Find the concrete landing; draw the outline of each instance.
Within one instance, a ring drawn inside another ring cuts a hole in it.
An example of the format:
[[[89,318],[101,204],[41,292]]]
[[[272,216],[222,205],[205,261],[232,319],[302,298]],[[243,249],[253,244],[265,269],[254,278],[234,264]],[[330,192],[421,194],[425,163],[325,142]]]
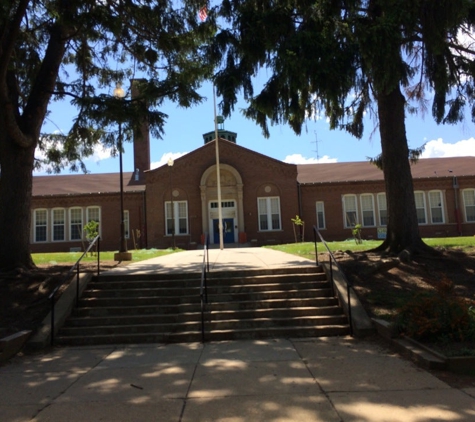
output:
[[[48,353],[15,358],[0,369],[0,412],[2,422],[36,421],[41,422],[127,421],[194,422],[205,421],[234,422],[257,421],[348,422],[361,421],[370,422],[393,421],[410,422],[433,421],[475,421],[475,389],[455,389],[375,342],[344,337],[343,338],[291,339],[162,345],[114,346],[55,349]]]

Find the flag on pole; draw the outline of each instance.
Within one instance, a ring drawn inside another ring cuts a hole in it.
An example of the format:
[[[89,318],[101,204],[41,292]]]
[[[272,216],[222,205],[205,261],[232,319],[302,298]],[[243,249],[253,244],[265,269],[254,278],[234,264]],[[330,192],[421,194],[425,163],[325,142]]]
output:
[[[199,11],[199,17],[202,22],[204,22],[206,20],[207,16],[207,8],[205,4]]]

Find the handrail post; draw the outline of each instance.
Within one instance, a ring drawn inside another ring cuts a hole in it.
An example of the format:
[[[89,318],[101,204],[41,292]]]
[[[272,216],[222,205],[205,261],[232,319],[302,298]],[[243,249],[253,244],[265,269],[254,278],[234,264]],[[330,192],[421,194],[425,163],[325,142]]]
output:
[[[320,265],[319,264],[318,255],[317,238],[317,232],[315,227],[315,225],[313,229],[314,235],[314,245],[316,261],[316,266]]]
[[[51,335],[50,342],[51,346],[54,346],[54,338],[55,334],[54,329],[55,331],[55,325],[54,321],[55,317],[55,308],[54,295],[52,295],[51,300]]]
[[[206,254],[207,268],[208,273],[209,271],[209,235],[207,232],[206,237]]]
[[[351,284],[347,283],[347,291],[348,309],[348,315],[350,332],[350,336],[353,336],[353,330],[352,315],[351,300],[350,289],[350,285]]]
[[[99,278],[100,274],[100,237],[98,237],[97,242],[97,278]]]
[[[80,275],[79,262],[77,263],[76,272],[76,307],[80,306],[79,305],[79,281]]]

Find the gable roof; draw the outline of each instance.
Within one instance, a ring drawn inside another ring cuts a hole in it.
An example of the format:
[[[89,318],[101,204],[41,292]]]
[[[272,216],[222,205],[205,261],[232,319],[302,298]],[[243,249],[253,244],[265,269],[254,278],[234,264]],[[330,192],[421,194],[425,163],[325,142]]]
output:
[[[238,144],[223,138],[220,138],[218,147],[221,161],[226,159],[225,152],[235,153],[235,150],[240,150],[245,153],[257,157],[258,159],[265,160],[278,166],[287,167],[296,167],[296,165],[288,163],[282,161],[242,146]],[[215,152],[216,148],[215,139],[212,140],[193,150],[175,159],[174,163],[188,160],[192,162],[194,156],[204,150],[208,149],[211,157],[215,157]],[[148,173],[158,172],[162,169],[167,167],[167,162],[161,166],[153,169],[145,171]]]
[[[373,164],[368,161],[366,162],[346,162],[336,163],[302,164],[298,165],[298,182],[302,184],[318,184],[331,183],[354,182],[377,181],[384,181],[384,173]],[[414,179],[441,177],[466,176],[475,176],[475,157],[468,157],[430,158],[425,159],[421,159],[415,164],[411,164],[411,171]]]
[[[101,174],[79,174],[63,175],[37,176],[33,177],[33,196],[71,195],[86,194],[111,193],[116,193],[120,192],[120,180],[119,173],[103,173]],[[124,188],[124,192],[141,191],[145,191],[145,184],[133,181],[133,172],[123,172]]]

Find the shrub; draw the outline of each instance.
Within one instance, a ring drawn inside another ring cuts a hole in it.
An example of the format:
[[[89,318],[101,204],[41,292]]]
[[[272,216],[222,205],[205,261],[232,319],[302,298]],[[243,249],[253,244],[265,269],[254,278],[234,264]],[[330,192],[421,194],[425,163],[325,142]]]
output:
[[[397,313],[397,324],[400,332],[408,336],[417,340],[440,341],[462,341],[475,340],[475,310],[462,298],[455,295],[453,282],[444,278],[436,287],[433,292],[416,295],[403,306]]]

